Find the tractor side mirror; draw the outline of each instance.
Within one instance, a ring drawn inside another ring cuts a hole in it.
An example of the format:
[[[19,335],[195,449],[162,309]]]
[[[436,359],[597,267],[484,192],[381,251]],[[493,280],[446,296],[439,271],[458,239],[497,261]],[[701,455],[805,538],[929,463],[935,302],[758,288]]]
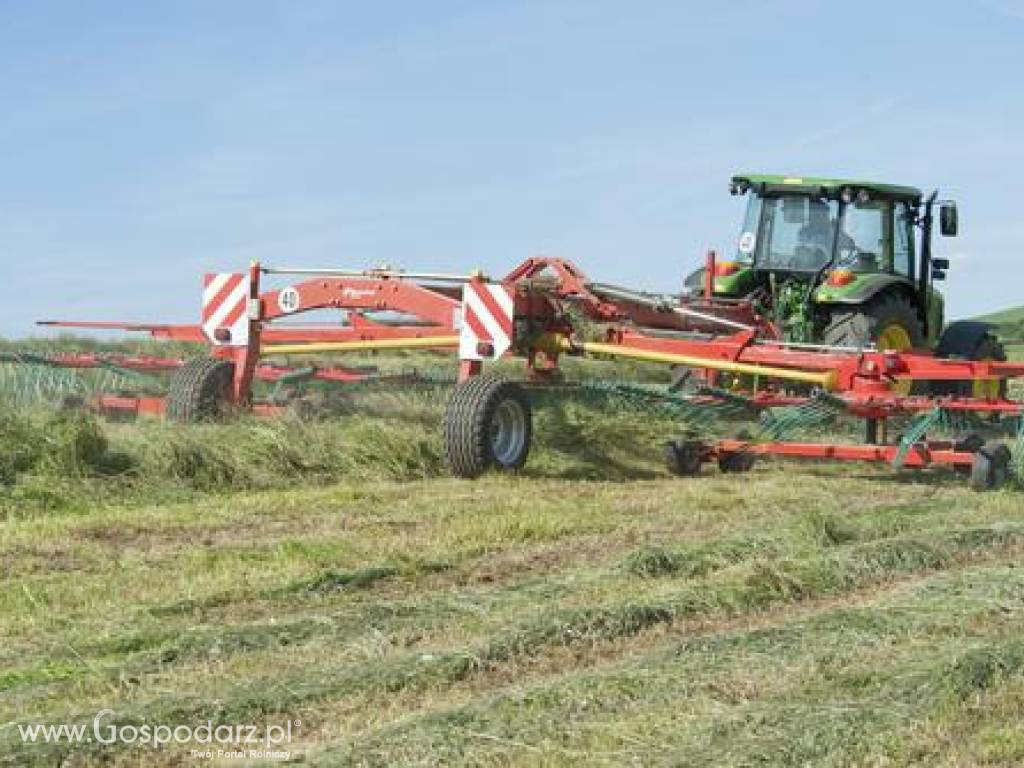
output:
[[[941,205],[940,212],[940,230],[942,235],[946,237],[955,237],[958,233],[958,210],[955,202],[946,202]]]
[[[932,275],[932,281],[942,281],[946,280],[946,272],[942,270],[933,270]]]
[[[934,270],[939,270],[944,271],[949,269],[950,263],[948,258],[934,258],[930,261]]]

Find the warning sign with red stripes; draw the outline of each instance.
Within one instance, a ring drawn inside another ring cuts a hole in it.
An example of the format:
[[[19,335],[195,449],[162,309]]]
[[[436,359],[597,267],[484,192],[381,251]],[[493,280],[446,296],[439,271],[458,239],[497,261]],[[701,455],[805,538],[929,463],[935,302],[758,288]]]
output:
[[[249,327],[247,312],[249,293],[249,284],[246,276],[239,273],[209,273],[204,276],[204,286],[202,306],[202,326],[204,333],[213,345],[240,346],[247,344]]]
[[[462,326],[460,334],[459,357],[464,360],[496,359],[506,352],[512,344],[513,331],[514,302],[512,293],[501,284],[489,284],[473,279],[463,287]]]

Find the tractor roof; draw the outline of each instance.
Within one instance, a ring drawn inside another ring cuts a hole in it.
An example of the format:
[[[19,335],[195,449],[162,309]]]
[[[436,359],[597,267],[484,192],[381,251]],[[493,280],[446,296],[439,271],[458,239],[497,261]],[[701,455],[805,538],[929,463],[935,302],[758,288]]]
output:
[[[865,190],[879,197],[910,201],[919,201],[922,197],[922,190],[912,187],[864,181],[830,178],[756,174],[740,174],[733,177],[732,181],[736,183],[745,183],[762,191],[775,192],[790,191],[800,193],[822,194],[829,197],[838,197],[844,188],[850,188],[854,190]]]

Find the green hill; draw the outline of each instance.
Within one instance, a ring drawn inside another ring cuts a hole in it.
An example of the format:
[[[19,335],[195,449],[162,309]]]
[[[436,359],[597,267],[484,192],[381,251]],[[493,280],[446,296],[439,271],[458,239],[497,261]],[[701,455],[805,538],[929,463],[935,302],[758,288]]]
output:
[[[1019,326],[1024,323],[1024,306],[1015,308],[1008,309],[976,317],[975,319],[1000,325],[1014,325]]]
[[[973,319],[994,324],[998,327],[999,334],[1005,344],[1016,346],[1024,344],[1024,307],[1017,307],[979,316]]]

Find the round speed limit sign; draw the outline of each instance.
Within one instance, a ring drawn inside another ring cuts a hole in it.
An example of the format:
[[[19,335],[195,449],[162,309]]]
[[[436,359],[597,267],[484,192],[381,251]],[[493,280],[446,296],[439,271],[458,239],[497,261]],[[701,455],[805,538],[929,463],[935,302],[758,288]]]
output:
[[[292,313],[299,309],[300,303],[300,299],[299,292],[293,287],[287,287],[280,291],[278,295],[278,305],[281,311],[285,313]]]

